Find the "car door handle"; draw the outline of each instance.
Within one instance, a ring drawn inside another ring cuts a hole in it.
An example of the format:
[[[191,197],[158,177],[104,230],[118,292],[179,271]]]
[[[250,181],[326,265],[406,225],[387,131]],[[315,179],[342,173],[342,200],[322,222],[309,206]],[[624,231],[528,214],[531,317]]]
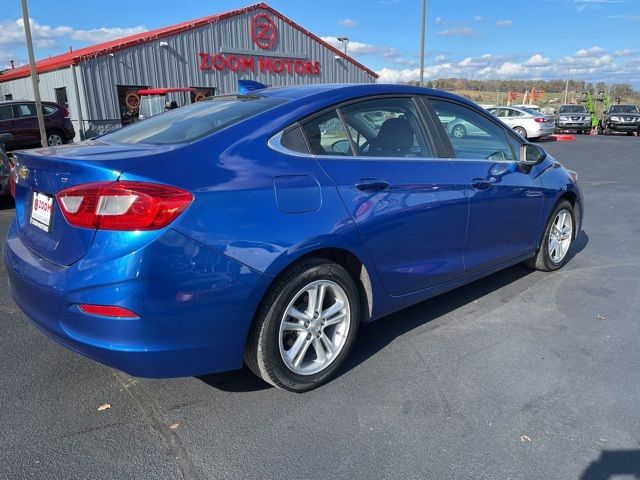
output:
[[[476,178],[471,181],[471,185],[474,190],[483,191],[488,189],[492,186],[492,182],[487,179]]]
[[[359,190],[364,191],[380,191],[385,189],[389,187],[390,183],[382,179],[372,178],[364,178],[359,180],[355,183],[355,187]]]

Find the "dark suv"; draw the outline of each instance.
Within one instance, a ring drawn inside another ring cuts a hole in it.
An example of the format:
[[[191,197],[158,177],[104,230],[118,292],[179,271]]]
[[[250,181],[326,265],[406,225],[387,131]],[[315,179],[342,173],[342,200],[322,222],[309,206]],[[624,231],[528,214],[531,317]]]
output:
[[[10,100],[11,101],[0,101],[0,133],[11,133],[12,139],[5,144],[8,151],[20,148],[40,147],[40,135],[36,113],[35,102]],[[75,137],[75,132],[67,108],[52,102],[42,102],[46,133],[48,144],[52,146],[66,143]]]
[[[633,131],[640,133],[640,110],[637,106],[633,105],[615,104],[608,107],[603,113],[598,126],[598,133],[607,135],[613,132],[625,132],[629,135],[633,135]]]

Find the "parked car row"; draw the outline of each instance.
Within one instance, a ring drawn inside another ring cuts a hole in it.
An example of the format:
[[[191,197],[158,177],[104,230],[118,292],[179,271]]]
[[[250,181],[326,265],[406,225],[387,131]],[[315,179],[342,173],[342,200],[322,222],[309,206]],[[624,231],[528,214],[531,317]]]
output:
[[[8,133],[12,135],[12,139],[6,142],[6,149],[11,150],[41,146],[41,137],[36,112],[35,101],[10,101],[0,101],[0,133]],[[68,109],[56,103],[50,102],[42,102],[42,106],[48,146],[62,145],[72,140],[75,136],[75,131],[71,121]]]

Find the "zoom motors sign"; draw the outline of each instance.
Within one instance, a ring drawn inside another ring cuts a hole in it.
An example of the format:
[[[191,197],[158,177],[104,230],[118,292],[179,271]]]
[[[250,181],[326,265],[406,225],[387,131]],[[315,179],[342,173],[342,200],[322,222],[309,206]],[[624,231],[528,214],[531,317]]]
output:
[[[320,75],[320,62],[316,61],[305,60],[289,58],[281,58],[261,57],[249,55],[227,54],[219,53],[215,54],[211,54],[200,52],[200,70],[206,71],[210,70],[239,72],[246,73],[270,73],[296,75]]]
[[[274,53],[260,52],[272,49],[278,43],[278,27],[271,17],[263,13],[259,13],[252,18],[249,27],[251,40],[254,45],[260,49],[257,54],[251,51],[236,53],[213,53],[199,52],[200,62],[200,71],[228,71],[246,73],[269,73],[293,75],[320,75],[320,62],[304,59],[284,57],[277,57]]]

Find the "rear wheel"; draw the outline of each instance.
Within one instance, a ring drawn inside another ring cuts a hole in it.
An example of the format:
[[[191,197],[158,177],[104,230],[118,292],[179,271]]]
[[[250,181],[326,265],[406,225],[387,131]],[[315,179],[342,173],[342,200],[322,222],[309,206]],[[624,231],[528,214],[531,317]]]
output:
[[[267,294],[255,319],[245,350],[245,362],[254,373],[272,385],[291,391],[302,392],[312,389],[328,381],[342,365],[354,344],[359,322],[359,294],[355,283],[347,271],[338,264],[322,259],[309,259],[294,266],[278,278]]]
[[[627,136],[633,136],[634,134],[634,132],[627,132]]]
[[[512,129],[522,137],[526,139],[527,138],[527,134],[526,130],[522,127],[514,127],[514,129]]]
[[[47,138],[47,142],[48,146],[56,146],[64,144],[65,142],[64,136],[58,131],[56,130],[50,130],[46,132]]]
[[[541,242],[535,256],[525,262],[531,268],[543,271],[553,271],[562,267],[567,262],[567,255],[573,242],[575,231],[575,216],[573,207],[568,201],[562,200],[556,206],[551,216],[547,225]]]
[[[462,125],[458,124],[460,125],[455,125],[452,129],[452,135],[457,138],[463,138],[467,136],[467,132],[466,128]]]

